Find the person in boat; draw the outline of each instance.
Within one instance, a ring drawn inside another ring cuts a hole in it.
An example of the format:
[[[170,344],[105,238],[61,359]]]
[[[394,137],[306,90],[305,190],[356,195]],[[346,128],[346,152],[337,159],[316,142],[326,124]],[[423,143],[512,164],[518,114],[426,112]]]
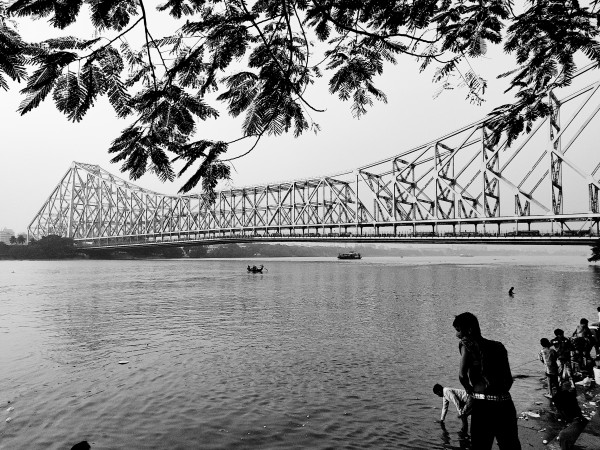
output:
[[[482,450],[491,450],[495,439],[500,450],[522,450],[518,435],[517,416],[515,407],[509,392],[513,382],[507,351],[502,343],[483,338],[477,317],[468,311],[455,317],[453,324],[459,343],[460,359],[459,379],[466,392],[473,397],[473,403],[471,417],[471,444],[473,449]]]

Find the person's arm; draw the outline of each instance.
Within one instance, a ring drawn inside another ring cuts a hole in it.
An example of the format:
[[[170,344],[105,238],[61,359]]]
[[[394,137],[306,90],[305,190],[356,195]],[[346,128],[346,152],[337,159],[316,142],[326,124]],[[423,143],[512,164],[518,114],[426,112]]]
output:
[[[448,410],[449,402],[449,401],[446,397],[445,393],[444,392],[443,399],[443,403],[440,421],[444,421]]]
[[[459,371],[459,380],[461,384],[469,395],[473,392],[473,387],[470,383],[469,377],[468,375],[468,371],[470,367],[470,360],[468,351],[463,347],[461,349],[461,357]]]
[[[512,376],[508,355],[507,351],[503,344],[501,344],[502,356],[505,360],[506,361],[505,365],[504,381],[507,388],[507,392],[511,388],[514,380]]]
[[[460,402],[456,395],[454,391],[450,390],[448,392],[451,399],[457,410],[460,416],[461,411]]]

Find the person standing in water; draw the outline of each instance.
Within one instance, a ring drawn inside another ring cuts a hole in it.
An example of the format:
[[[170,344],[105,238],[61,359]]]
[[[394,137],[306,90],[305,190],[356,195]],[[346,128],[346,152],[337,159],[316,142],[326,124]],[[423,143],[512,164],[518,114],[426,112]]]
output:
[[[558,393],[559,389],[559,373],[557,361],[557,353],[555,349],[551,348],[551,343],[547,338],[543,338],[539,341],[542,348],[539,354],[539,359],[545,366],[545,373],[547,378],[548,390],[546,397],[551,399],[555,393]]]
[[[521,446],[518,436],[517,417],[515,407],[509,392],[513,382],[507,352],[502,343],[483,338],[477,317],[468,311],[455,317],[452,325],[456,330],[456,335],[459,340],[460,362],[459,379],[466,391],[473,399],[471,419],[471,443],[473,449],[482,450],[491,450],[495,438],[500,450],[521,450]]]
[[[443,398],[442,410],[441,414],[440,423],[445,421],[450,401],[454,404],[458,412],[458,416],[462,422],[461,432],[466,433],[468,432],[468,417],[471,413],[472,400],[465,390],[444,387],[439,384],[435,384],[432,391],[438,396]]]

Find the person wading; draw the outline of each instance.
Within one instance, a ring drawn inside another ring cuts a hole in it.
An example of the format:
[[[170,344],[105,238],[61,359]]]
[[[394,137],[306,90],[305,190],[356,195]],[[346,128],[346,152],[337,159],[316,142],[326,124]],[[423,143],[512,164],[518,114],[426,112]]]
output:
[[[509,392],[513,382],[506,349],[502,343],[482,338],[478,318],[469,311],[456,316],[452,326],[456,329],[456,336],[460,339],[459,350],[461,355],[459,375],[459,379],[466,391],[473,399],[471,419],[471,440],[472,448],[478,450],[491,450],[495,438],[500,450],[521,450],[521,446],[518,436],[517,419],[515,407]]]

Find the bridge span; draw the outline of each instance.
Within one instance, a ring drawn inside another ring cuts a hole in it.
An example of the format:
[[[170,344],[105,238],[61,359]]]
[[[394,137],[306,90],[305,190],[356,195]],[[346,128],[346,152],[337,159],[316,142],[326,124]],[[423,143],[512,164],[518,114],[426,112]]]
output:
[[[400,235],[396,236],[390,235],[339,236],[333,235],[315,236],[287,235],[280,236],[259,234],[253,235],[234,234],[227,236],[206,236],[202,238],[197,238],[193,235],[185,236],[173,236],[160,241],[149,240],[139,237],[122,238],[113,240],[103,240],[81,241],[77,242],[78,247],[88,250],[99,250],[103,249],[120,250],[169,246],[174,247],[184,247],[188,246],[251,243],[271,243],[300,244],[304,243],[359,244],[483,244],[518,245],[592,245],[598,242],[598,236],[578,236],[554,234],[550,234],[535,236],[521,236],[485,234],[469,236],[435,235]]]
[[[495,144],[485,119],[468,125],[422,145],[348,172],[325,176],[222,190],[213,199],[203,193],[181,196],[169,196],[148,190],[115,176],[98,166],[74,161],[28,226],[28,237],[37,239],[52,234],[73,238],[77,245],[89,248],[116,248],[165,245],[197,245],[230,242],[381,242],[590,245],[600,236],[600,211],[598,197],[600,189],[600,153],[597,149],[600,131],[596,117],[600,109],[600,84],[588,66],[579,73],[571,88],[548,95],[547,101],[552,111],[551,115],[538,121],[529,134],[524,135],[509,147],[504,139]]]

